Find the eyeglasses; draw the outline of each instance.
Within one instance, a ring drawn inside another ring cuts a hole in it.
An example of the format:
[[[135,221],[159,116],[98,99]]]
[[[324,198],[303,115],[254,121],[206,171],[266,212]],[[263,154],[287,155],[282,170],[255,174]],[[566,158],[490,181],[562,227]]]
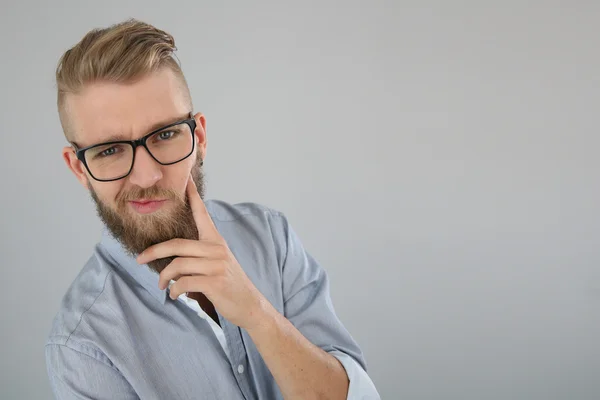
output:
[[[89,173],[95,180],[103,182],[118,180],[127,177],[132,171],[135,159],[135,151],[138,146],[143,146],[155,161],[162,165],[170,165],[181,161],[192,155],[195,145],[194,134],[196,123],[190,112],[190,118],[173,123],[158,129],[136,140],[130,140],[112,141],[94,145],[79,149],[75,143],[71,143],[75,149],[77,158],[84,164]]]

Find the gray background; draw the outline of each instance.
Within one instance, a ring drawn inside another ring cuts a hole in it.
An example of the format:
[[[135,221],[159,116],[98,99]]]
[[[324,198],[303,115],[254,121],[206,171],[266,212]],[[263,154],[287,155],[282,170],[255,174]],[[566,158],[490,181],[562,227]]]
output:
[[[364,350],[371,376],[385,399],[600,399],[600,274],[598,160],[600,145],[596,122],[600,100],[600,6],[598,2],[470,2],[339,1],[251,2],[89,2],[1,2],[0,110],[2,186],[2,255],[0,397],[8,399],[51,398],[43,354],[44,342],[60,299],[98,241],[100,225],[88,196],[63,163],[60,153],[64,141],[55,106],[54,70],[60,55],[90,30],[134,16],[173,33],[197,109],[207,116],[208,150],[208,197],[232,201],[255,201],[286,212],[307,247],[332,276],[332,296],[338,315]]]

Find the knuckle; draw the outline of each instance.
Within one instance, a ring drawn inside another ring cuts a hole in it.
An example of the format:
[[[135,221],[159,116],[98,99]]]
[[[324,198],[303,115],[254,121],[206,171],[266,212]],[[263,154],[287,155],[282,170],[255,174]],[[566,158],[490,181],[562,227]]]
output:
[[[228,257],[228,249],[226,245],[222,244],[218,244],[217,247],[217,253],[219,257],[219,258],[224,259]]]
[[[180,271],[184,265],[184,261],[186,261],[180,257],[176,257],[169,265],[171,270],[175,272],[180,272]]]
[[[179,288],[179,289],[182,293],[185,292],[189,291],[191,284],[191,277],[182,277],[176,282],[180,283]]]
[[[228,264],[226,260],[219,260],[221,261],[217,262],[216,269],[217,274],[222,275],[227,270]]]

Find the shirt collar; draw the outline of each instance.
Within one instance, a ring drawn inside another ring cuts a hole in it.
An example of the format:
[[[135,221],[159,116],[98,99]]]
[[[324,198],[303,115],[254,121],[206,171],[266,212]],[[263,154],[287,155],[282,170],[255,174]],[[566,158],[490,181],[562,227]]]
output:
[[[162,304],[166,303],[167,289],[163,290],[158,288],[159,277],[158,273],[150,269],[147,264],[138,264],[135,257],[129,254],[122,245],[110,232],[106,226],[103,226],[102,232],[101,245],[121,268],[125,270],[145,289],[157,300]]]

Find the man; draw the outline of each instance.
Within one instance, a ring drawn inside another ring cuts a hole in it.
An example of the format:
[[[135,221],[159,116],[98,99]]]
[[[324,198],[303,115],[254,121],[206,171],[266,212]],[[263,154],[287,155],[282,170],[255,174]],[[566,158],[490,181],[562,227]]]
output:
[[[45,347],[49,378],[57,399],[309,399],[380,398],[366,371],[361,350],[336,316],[330,298],[327,274],[305,250],[283,213],[253,203],[233,204],[215,200],[204,201],[203,163],[207,153],[206,118],[200,113],[194,113],[189,89],[178,63],[174,61],[175,44],[171,35],[141,21],[129,20],[105,29],[93,30],[62,56],[56,72],[60,121],[70,146],[63,148],[63,159],[82,185],[89,190],[105,228],[93,254],[65,294]]]

